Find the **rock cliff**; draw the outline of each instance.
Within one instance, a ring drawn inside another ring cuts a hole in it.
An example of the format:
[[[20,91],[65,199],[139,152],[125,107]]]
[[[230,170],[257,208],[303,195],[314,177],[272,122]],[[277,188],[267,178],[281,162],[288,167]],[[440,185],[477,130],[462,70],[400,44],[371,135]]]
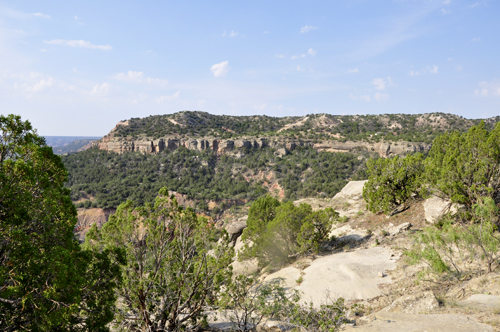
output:
[[[409,142],[404,141],[396,142],[386,142],[372,143],[361,141],[346,141],[330,140],[319,142],[308,139],[287,139],[275,137],[264,138],[252,137],[237,139],[221,139],[212,137],[196,138],[189,138],[167,137],[153,140],[151,139],[129,139],[116,137],[109,135],[95,143],[99,149],[120,153],[131,151],[146,153],[157,153],[167,150],[174,150],[182,146],[188,149],[202,151],[207,150],[211,150],[220,155],[228,153],[242,148],[251,149],[259,149],[267,147],[278,149],[294,150],[298,146],[310,146],[320,151],[335,152],[350,152],[356,150],[363,150],[377,153],[382,157],[387,157],[393,155],[403,155],[416,152],[425,152],[429,151],[431,144]]]

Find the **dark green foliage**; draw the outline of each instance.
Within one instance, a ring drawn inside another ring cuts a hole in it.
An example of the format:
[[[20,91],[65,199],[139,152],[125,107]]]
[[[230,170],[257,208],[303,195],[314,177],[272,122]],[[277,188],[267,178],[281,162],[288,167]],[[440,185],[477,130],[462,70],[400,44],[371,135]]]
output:
[[[224,139],[245,136],[282,136],[306,139],[319,139],[323,140],[334,139],[333,135],[338,134],[342,136],[341,140],[363,140],[377,142],[381,140],[391,141],[406,140],[404,141],[430,143],[438,135],[453,130],[465,131],[472,126],[480,122],[476,120],[469,120],[459,116],[444,113],[412,114],[358,115],[354,116],[346,115],[316,114],[307,115],[307,120],[297,125],[296,123],[304,117],[285,117],[281,118],[265,116],[239,116],[213,115],[208,113],[195,111],[183,111],[173,114],[152,116],[145,118],[133,118],[129,120],[129,125],[118,127],[115,135],[119,137],[148,137],[153,139],[173,135],[177,135],[189,137],[201,137],[212,136]],[[500,117],[488,119],[489,126],[499,121]],[[296,124],[288,129],[277,132],[284,127],[284,125]]]
[[[481,122],[478,126],[473,127],[466,133],[455,132],[442,135],[435,140],[426,163],[426,180],[436,189],[456,203],[464,204],[469,211],[477,202],[477,198],[486,196],[493,198],[496,203],[500,204],[500,127],[499,123],[492,131],[488,132],[485,123]]]
[[[85,151],[67,156],[63,156],[63,161],[68,169],[70,175],[66,185],[72,189],[72,199],[78,199],[82,192],[95,196],[98,206],[102,208],[116,207],[122,202],[128,199],[139,205],[149,202],[153,202],[159,189],[167,185],[171,190],[187,195],[188,198],[202,200],[215,200],[228,198],[235,199],[254,199],[266,192],[261,187],[249,184],[238,174],[233,174],[232,169],[234,158],[221,158],[220,162],[213,154],[196,152],[184,148],[180,148],[172,152],[166,151],[156,155],[146,155],[139,153],[125,153],[121,155],[114,153],[92,148]]]
[[[201,152],[180,148],[176,150],[147,155],[136,152],[118,154],[92,148],[82,152],[61,157],[70,174],[67,185],[71,190],[72,200],[80,199],[84,193],[94,196],[98,206],[102,208],[118,206],[122,202],[128,199],[139,205],[148,202],[152,202],[158,190],[164,186],[198,201],[200,209],[205,207],[208,200],[232,199],[253,200],[267,192],[260,184],[251,178],[260,172],[275,172],[280,184],[284,187],[287,200],[319,195],[333,196],[347,183],[348,179],[364,168],[363,161],[358,159],[356,155],[349,153],[336,153],[318,152],[312,148],[298,148],[289,155],[282,158],[276,156],[272,148],[244,151],[246,155],[238,159],[229,155],[218,157],[209,151]]]
[[[123,300],[122,304],[116,311],[117,316],[114,325],[121,331],[175,331],[184,330],[186,326],[197,327],[204,323],[203,311],[206,307],[214,304],[222,286],[228,283],[231,277],[231,262],[234,255],[226,233],[218,244],[214,225],[207,222],[205,218],[198,218],[191,209],[182,209],[173,196],[169,197],[167,189],[162,187],[154,205],[147,204],[143,207],[136,207],[129,201],[120,205],[117,210],[99,232],[95,226],[87,235],[86,245],[96,249],[117,248],[125,252],[126,262],[122,269],[123,284],[117,289],[118,296]]]
[[[291,201],[280,206],[278,201],[268,196],[256,200],[252,205],[247,222],[247,227],[243,233],[242,238],[253,242],[252,246],[246,245],[241,257],[254,257],[258,258],[260,266],[270,265],[274,268],[279,267],[288,262],[299,254],[311,251],[318,252],[320,244],[327,239],[330,230],[334,222],[338,221],[338,214],[333,209],[329,209],[313,212],[310,205],[303,203],[296,207]]]
[[[422,154],[418,154],[413,155],[409,155],[405,157],[396,156],[391,158],[370,159],[367,163],[367,172],[369,175],[369,181],[364,185],[363,192],[363,197],[368,204],[368,209],[374,213],[383,212],[387,214],[396,207],[407,202],[413,194],[417,194],[422,186],[421,178],[424,171],[424,163]]]
[[[247,225],[242,235],[242,239],[245,240],[257,241],[267,230],[267,224],[271,221],[276,217],[276,210],[281,204],[278,200],[270,196],[266,195],[257,199],[257,200],[253,202],[248,214]]]
[[[299,117],[276,118],[265,116],[236,116],[214,115],[204,112],[197,112],[184,111],[170,115],[164,115],[152,116],[144,118],[130,118],[128,126],[119,126],[115,135],[124,137],[129,136],[138,136],[142,135],[152,138],[158,138],[174,134],[185,135],[191,137],[216,136],[220,138],[229,138],[244,135],[260,135],[266,132],[273,132],[279,129],[283,126],[299,119]],[[171,120],[181,124],[179,125],[175,124]]]
[[[106,250],[98,253],[82,250],[72,234],[76,221],[76,210],[69,196],[69,190],[63,187],[67,174],[60,158],[52,153],[52,149],[46,146],[44,139],[36,135],[29,122],[22,122],[19,116],[0,116],[0,331],[108,331],[106,324],[112,320],[115,297],[113,290],[119,280],[118,266],[110,261],[112,255],[118,263],[121,257],[119,252]]]

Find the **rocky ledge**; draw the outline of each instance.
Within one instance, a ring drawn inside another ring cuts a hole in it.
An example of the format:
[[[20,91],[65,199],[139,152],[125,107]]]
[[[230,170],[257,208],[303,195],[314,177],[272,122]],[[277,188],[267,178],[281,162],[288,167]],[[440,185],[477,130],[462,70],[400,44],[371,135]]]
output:
[[[168,137],[157,139],[130,139],[114,137],[109,135],[94,143],[99,149],[120,153],[132,151],[146,153],[159,153],[165,150],[174,150],[182,146],[189,149],[202,151],[207,150],[211,150],[221,155],[235,151],[242,148],[253,149],[259,149],[267,147],[278,149],[284,149],[279,153],[284,156],[288,151],[300,146],[310,146],[319,151],[336,152],[350,152],[356,150],[363,150],[377,153],[382,157],[387,157],[393,155],[403,155],[416,152],[425,152],[429,151],[431,144],[409,142],[404,141],[396,142],[386,142],[372,143],[360,141],[344,141],[331,140],[320,142],[308,139],[286,139],[274,137],[266,138],[251,137],[238,139],[220,139],[211,137],[203,138],[188,138]]]

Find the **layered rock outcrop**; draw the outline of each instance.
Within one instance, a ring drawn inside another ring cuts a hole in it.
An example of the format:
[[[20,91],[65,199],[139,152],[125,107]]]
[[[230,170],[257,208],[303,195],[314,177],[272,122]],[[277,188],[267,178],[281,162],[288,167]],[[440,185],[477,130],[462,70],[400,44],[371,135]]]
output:
[[[349,152],[357,150],[361,150],[375,152],[382,157],[388,157],[392,155],[403,155],[416,152],[428,152],[431,146],[431,144],[407,142],[403,141],[394,143],[392,142],[386,142],[372,143],[360,141],[349,141],[343,142],[335,140],[324,141],[320,143],[307,139],[285,139],[277,137],[263,138],[250,137],[238,139],[220,139],[211,137],[203,138],[189,138],[167,137],[154,140],[146,139],[128,139],[120,138],[109,135],[95,143],[99,149],[120,153],[131,151],[146,153],[158,153],[167,149],[174,150],[182,146],[189,149],[198,151],[211,150],[221,155],[243,148],[250,149],[259,149],[269,147],[279,149],[293,150],[300,146],[310,146],[319,151],[336,152]]]

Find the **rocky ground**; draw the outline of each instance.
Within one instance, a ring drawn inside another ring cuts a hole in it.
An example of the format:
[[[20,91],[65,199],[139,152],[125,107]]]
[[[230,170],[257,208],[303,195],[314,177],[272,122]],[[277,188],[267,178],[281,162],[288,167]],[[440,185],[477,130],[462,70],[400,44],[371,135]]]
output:
[[[500,331],[500,273],[479,273],[474,277],[459,283],[438,283],[419,278],[418,273],[424,269],[423,265],[410,266],[402,252],[412,246],[412,235],[436,220],[441,214],[455,208],[448,202],[434,198],[427,200],[415,200],[407,210],[389,217],[368,212],[361,196],[364,181],[352,181],[332,199],[304,199],[294,203],[308,202],[315,210],[332,207],[339,212],[345,222],[337,225],[330,235],[336,236],[335,244],[323,249],[323,254],[300,259],[292,265],[262,277],[268,280],[278,277],[284,278],[287,287],[301,290],[303,300],[320,304],[327,294],[331,297],[344,297],[349,305],[357,303],[362,308],[351,314],[352,326],[345,326],[343,330],[368,332],[383,331]],[[245,219],[241,218],[226,227],[234,235],[237,250],[243,246],[239,237],[246,224]],[[234,273],[250,273],[257,270],[256,261],[234,262]]]

